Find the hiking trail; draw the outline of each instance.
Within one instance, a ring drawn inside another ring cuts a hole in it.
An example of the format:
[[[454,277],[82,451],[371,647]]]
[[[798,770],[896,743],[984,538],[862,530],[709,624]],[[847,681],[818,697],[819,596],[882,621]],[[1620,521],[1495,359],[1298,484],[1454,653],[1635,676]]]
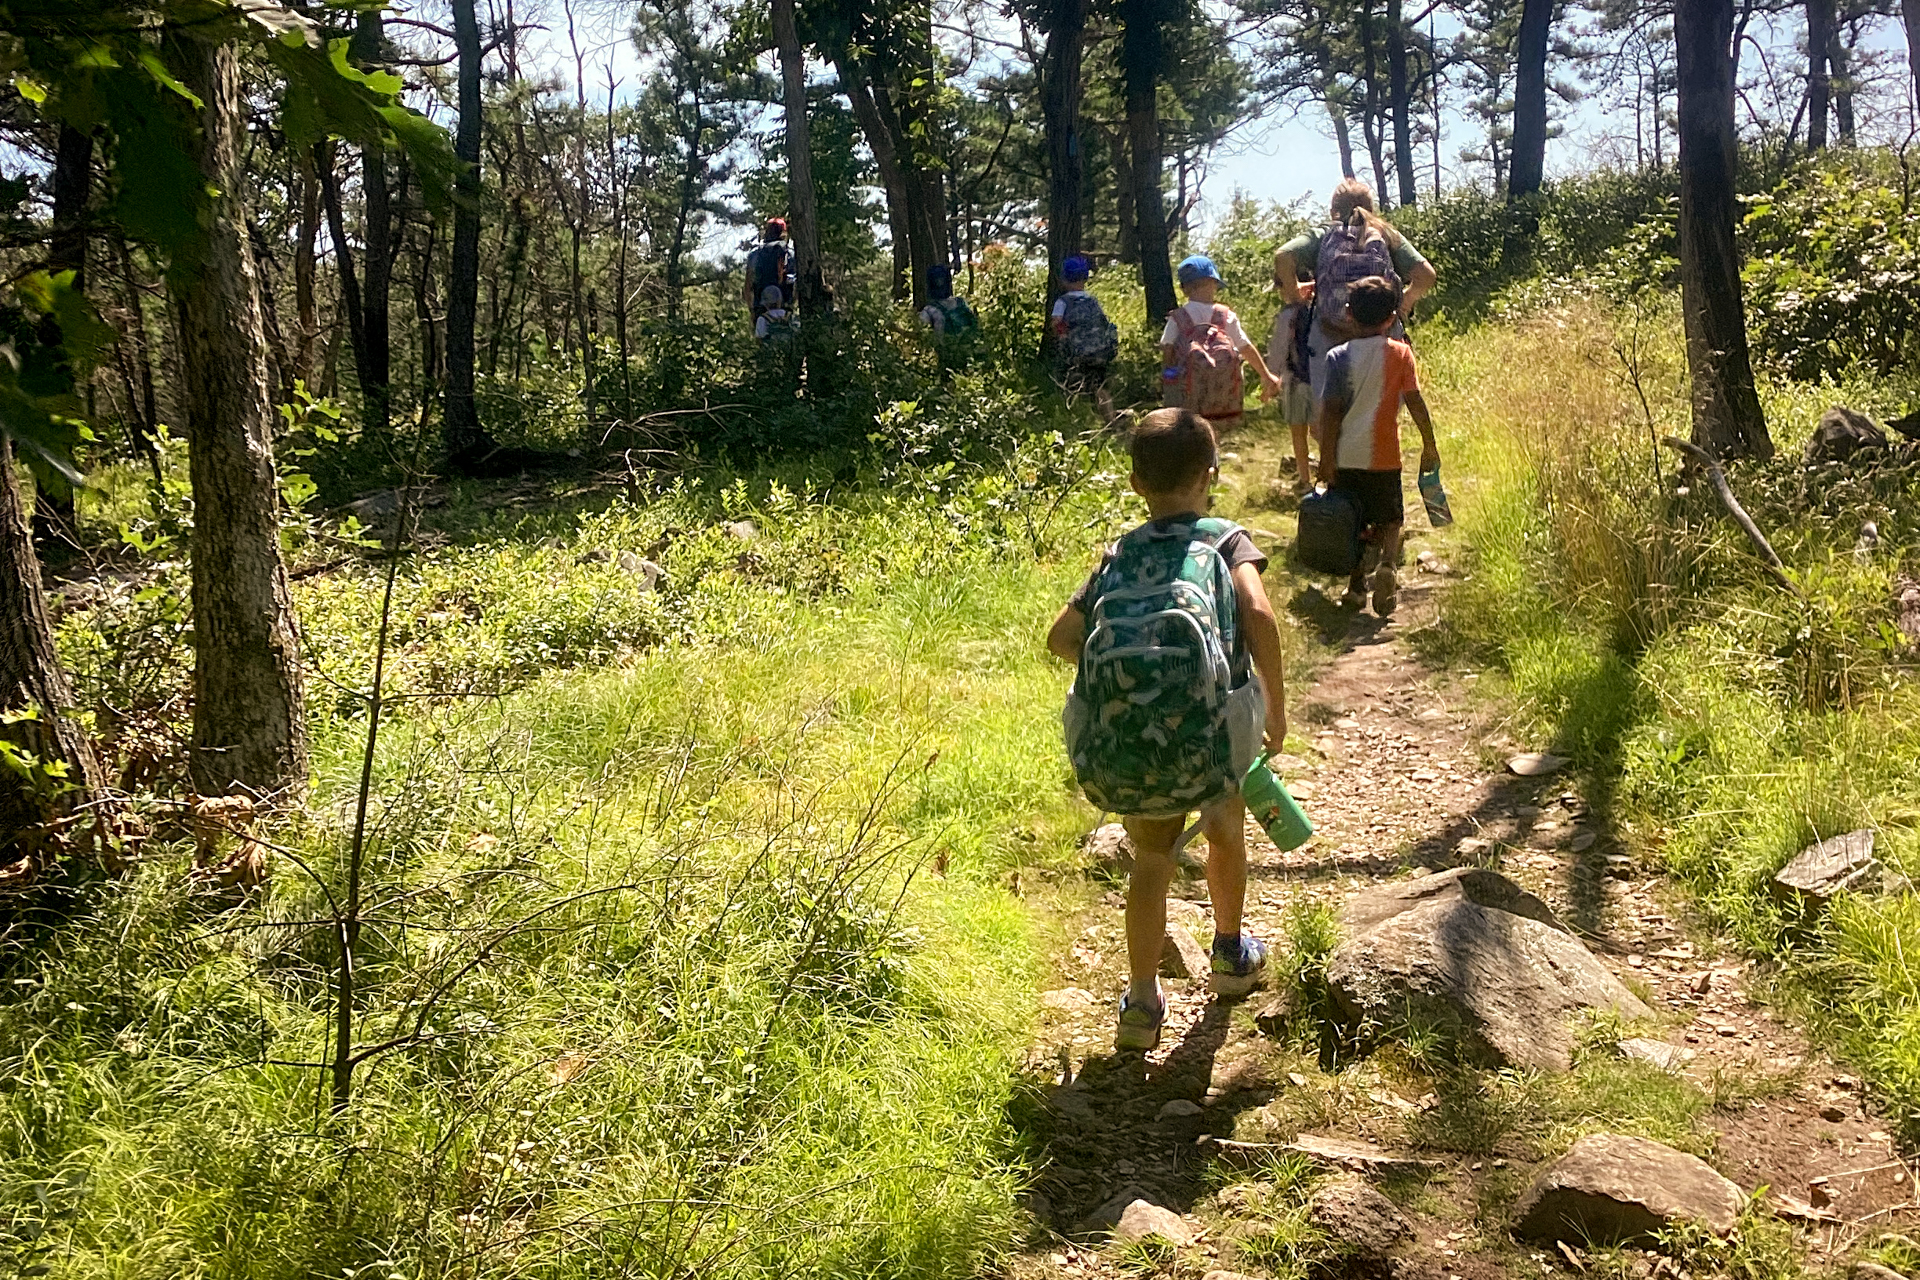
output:
[[[1884,1122],[1868,1108],[1859,1081],[1840,1070],[1765,1002],[1765,978],[1716,946],[1687,912],[1683,891],[1632,858],[1610,818],[1608,796],[1589,793],[1571,768],[1537,779],[1512,775],[1505,759],[1545,744],[1513,742],[1468,671],[1438,669],[1419,658],[1411,638],[1433,621],[1446,568],[1433,553],[1416,565],[1427,532],[1412,527],[1399,609],[1392,621],[1344,614],[1314,587],[1295,594],[1291,610],[1339,648],[1329,662],[1288,691],[1293,740],[1311,749],[1278,763],[1317,828],[1304,848],[1281,854],[1250,821],[1247,926],[1271,944],[1277,966],[1287,963],[1290,912],[1307,902],[1335,908],[1368,887],[1468,864],[1498,869],[1544,900],[1595,956],[1654,1007],[1657,1027],[1633,1032],[1670,1047],[1641,1049],[1700,1092],[1687,1118],[1690,1145],[1747,1194],[1769,1187],[1766,1205],[1791,1221],[1810,1265],[1826,1266],[1912,1218],[1913,1180]],[[1384,1257],[1334,1265],[1315,1274],[1386,1275],[1421,1280],[1478,1280],[1584,1271],[1582,1252],[1515,1239],[1512,1206],[1543,1167],[1581,1133],[1615,1129],[1549,1078],[1448,1071],[1391,1046],[1360,1057],[1313,1052],[1313,1030],[1266,989],[1237,1004],[1213,999],[1201,978],[1165,980],[1170,1006],[1161,1047],[1144,1056],[1113,1051],[1114,1004],[1126,974],[1120,879],[1066,931],[1024,1068],[1045,1098],[1030,1206],[1039,1230],[1006,1271],[1014,1277],[1141,1275],[1143,1255],[1108,1238],[1114,1215],[1135,1198],[1173,1211],[1164,1231],[1186,1241],[1147,1256],[1165,1274],[1275,1274],[1290,1230],[1267,1164],[1303,1135],[1328,1139],[1312,1166],[1345,1165],[1388,1194],[1411,1233]],[[1204,880],[1176,881],[1168,922],[1187,926],[1204,947],[1211,930]],[[1631,1252],[1627,1275],[1685,1275],[1671,1259]]]

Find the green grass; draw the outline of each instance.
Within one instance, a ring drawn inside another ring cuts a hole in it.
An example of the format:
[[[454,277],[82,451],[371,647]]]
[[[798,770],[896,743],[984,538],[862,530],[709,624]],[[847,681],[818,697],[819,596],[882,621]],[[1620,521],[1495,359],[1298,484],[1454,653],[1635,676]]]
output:
[[[1637,362],[1657,432],[1687,433],[1677,329],[1663,310],[1648,318],[1581,306],[1428,344],[1430,378],[1448,387],[1435,400],[1463,405],[1471,429],[1458,441],[1472,478],[1455,506],[1472,547],[1469,578],[1448,591],[1440,624],[1421,639],[1435,656],[1491,666],[1502,678],[1489,691],[1513,698],[1515,735],[1573,756],[1602,818],[1690,886],[1710,921],[1746,951],[1779,965],[1786,997],[1862,1067],[1909,1136],[1920,1131],[1920,985],[1907,959],[1920,953],[1920,910],[1909,895],[1846,897],[1826,916],[1806,916],[1770,894],[1771,875],[1810,840],[1872,826],[1882,860],[1901,872],[1915,866],[1920,794],[1912,769],[1920,701],[1909,681],[1904,643],[1891,626],[1894,575],[1920,545],[1911,514],[1916,487],[1905,468],[1802,478],[1796,451],[1822,406],[1838,401],[1884,412],[1902,402],[1902,387],[1860,376],[1816,387],[1773,381],[1763,391],[1782,459],[1735,469],[1732,481],[1805,590],[1797,599],[1768,585],[1750,551],[1703,489],[1677,495],[1670,452],[1657,484],[1627,356]],[[1881,548],[1863,560],[1852,553],[1859,520],[1880,519]],[[1565,372],[1549,383],[1526,381],[1542,366]]]

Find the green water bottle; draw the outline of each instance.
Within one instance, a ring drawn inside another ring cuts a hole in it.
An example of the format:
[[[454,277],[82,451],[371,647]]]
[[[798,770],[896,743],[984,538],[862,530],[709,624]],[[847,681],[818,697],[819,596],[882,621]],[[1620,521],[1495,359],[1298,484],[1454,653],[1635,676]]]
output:
[[[1280,780],[1268,767],[1269,754],[1262,754],[1250,767],[1241,784],[1242,795],[1250,811],[1278,849],[1284,852],[1297,848],[1311,838],[1313,829],[1310,821]]]

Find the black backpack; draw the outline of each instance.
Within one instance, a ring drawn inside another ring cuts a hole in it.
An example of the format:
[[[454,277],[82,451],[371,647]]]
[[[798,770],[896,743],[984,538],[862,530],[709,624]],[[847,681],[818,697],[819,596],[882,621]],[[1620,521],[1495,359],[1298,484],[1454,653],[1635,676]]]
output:
[[[1345,492],[1325,491],[1312,493],[1303,498],[1299,507],[1296,548],[1300,562],[1310,569],[1335,576],[1350,574],[1360,562],[1361,552],[1362,513],[1358,503]]]
[[[757,312],[766,287],[780,287],[783,300],[789,307],[793,302],[791,252],[787,245],[776,242],[764,244],[749,255],[747,266],[754,305]]]

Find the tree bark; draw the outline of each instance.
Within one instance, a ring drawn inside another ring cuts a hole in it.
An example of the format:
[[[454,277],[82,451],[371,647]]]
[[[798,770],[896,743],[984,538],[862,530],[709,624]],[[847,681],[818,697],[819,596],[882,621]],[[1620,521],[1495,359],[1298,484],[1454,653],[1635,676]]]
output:
[[[1083,89],[1081,82],[1085,31],[1090,0],[1055,0],[1048,12],[1048,27],[1042,62],[1042,109],[1049,161],[1048,214],[1048,286],[1045,294],[1047,310],[1062,291],[1061,274],[1063,262],[1079,250],[1084,233],[1084,159],[1079,132],[1079,118]]]
[[[1854,105],[1854,87],[1851,75],[1851,57],[1837,24],[1830,34],[1827,58],[1829,80],[1838,145],[1850,148],[1856,144]]]
[[[51,181],[52,221],[47,268],[53,272],[73,271],[73,288],[84,291],[87,282],[88,216],[94,148],[93,135],[64,122],[59,129]],[[76,512],[72,489],[62,480],[38,487],[32,521],[38,541],[57,555],[76,549]]]
[[[1774,450],[1755,391],[1746,336],[1735,231],[1737,213],[1733,65],[1730,53],[1734,0],[1681,0],[1674,13],[1679,104],[1680,248],[1683,314],[1692,387],[1693,442],[1722,458],[1771,458]]]
[[[893,132],[884,121],[871,85],[858,61],[848,51],[842,50],[835,54],[834,63],[842,88],[873,154],[886,192],[893,251],[893,296],[897,301],[913,296],[913,275],[912,231],[908,214],[910,199],[907,180],[895,149]]]
[[[1157,109],[1157,89],[1165,53],[1160,0],[1122,0],[1124,28],[1121,52],[1137,246],[1149,328],[1157,327],[1178,304],[1173,278],[1162,189],[1163,153]]]
[[[803,50],[797,33],[794,0],[772,0],[772,19],[781,70],[785,119],[785,137],[788,160],[788,222],[795,255],[796,287],[801,315],[823,320],[831,314],[832,302],[826,287],[820,249],[816,192],[811,167],[811,146]]]
[[[917,310],[927,305],[927,270],[936,262],[944,260],[935,212],[940,190],[937,174],[930,175],[918,161],[910,116],[902,113],[911,109],[903,93],[901,102],[870,70],[866,78],[882,131],[890,136],[890,147],[898,170],[904,201],[902,209],[911,260],[909,291],[912,306]]]
[[[1344,107],[1329,96],[1325,101],[1325,106],[1333,126],[1342,176],[1346,178],[1355,177],[1354,156],[1349,119]]]
[[[0,771],[0,888],[17,888],[84,843],[74,829],[74,816],[102,803],[106,782],[91,741],[73,716],[75,696],[58,656],[11,446],[0,440],[0,710],[33,712],[33,716],[0,725],[0,740],[44,765],[65,766],[68,789],[57,789],[46,775],[26,780],[10,769]]]
[[[135,438],[137,447],[149,463],[156,487],[163,482],[157,437],[158,410],[157,395],[150,354],[145,312],[131,249],[123,233],[116,228],[111,234],[120,269],[127,320],[126,333],[133,340],[130,355],[139,378],[140,411],[135,420],[137,427]]]
[[[245,118],[237,54],[231,46],[193,42],[182,76],[202,102],[200,167],[210,191],[203,259],[176,263],[169,284],[175,302],[194,508],[191,557],[195,649],[192,777],[201,794],[219,794],[241,788],[260,795],[304,788],[307,769],[301,662],[292,604],[279,548],[278,497],[272,445],[273,420],[256,274],[245,229]]]
[[[1386,11],[1388,72],[1394,146],[1395,168],[1401,205],[1410,207],[1418,203],[1417,180],[1412,141],[1412,104],[1402,0],[1387,0]],[[1550,4],[1552,0],[1532,0],[1536,4]]]
[[[458,472],[471,472],[495,446],[480,424],[475,397],[475,336],[477,321],[480,226],[482,100],[481,96],[482,42],[474,0],[452,0],[457,58],[458,102],[455,153],[462,166],[456,182],[453,235],[450,255],[445,334],[444,444],[450,468]]]
[[[1831,92],[1828,53],[1834,34],[1834,0],[1805,0],[1808,63],[1807,82],[1808,129],[1807,142],[1809,150],[1819,150],[1828,146]]]
[[[1538,191],[1543,183],[1548,124],[1546,68],[1554,0],[1523,0],[1515,73],[1515,102],[1509,166],[1508,199],[1517,201]]]
[[[293,158],[298,182],[299,214],[294,257],[296,335],[292,355],[295,376],[310,389],[313,383],[313,364],[319,336],[316,284],[317,280],[317,243],[321,218],[319,186],[313,153],[309,152]]]
[[[1920,104],[1920,0],[1902,0],[1902,17],[1907,43],[1907,55],[1915,104]]]

